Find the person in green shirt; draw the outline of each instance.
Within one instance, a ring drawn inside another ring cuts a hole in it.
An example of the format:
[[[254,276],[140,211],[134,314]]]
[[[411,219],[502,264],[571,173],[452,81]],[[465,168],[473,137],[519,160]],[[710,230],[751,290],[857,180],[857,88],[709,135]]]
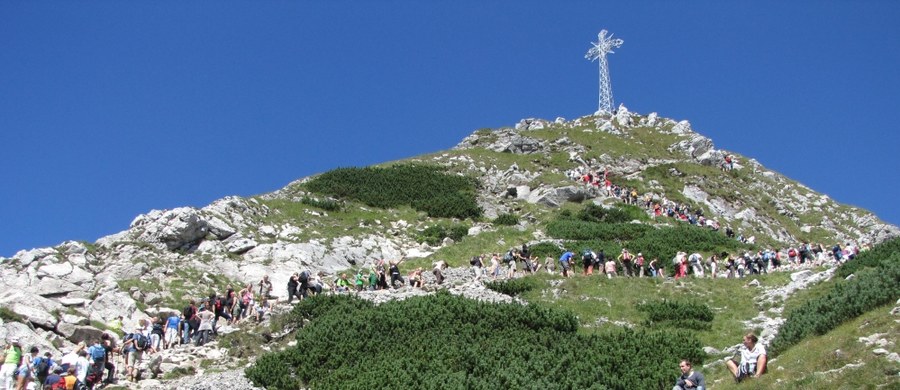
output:
[[[355,279],[356,292],[357,291],[361,291],[364,289],[365,281],[365,277],[363,276],[362,269],[359,269],[357,273]]]
[[[369,270],[368,276],[369,286],[369,290],[372,291],[376,290],[378,286],[378,276],[375,271],[371,270]]]
[[[335,282],[335,290],[338,292],[349,292],[352,287],[351,282],[349,281],[346,273],[343,273]]]
[[[4,389],[13,389],[15,377],[13,377],[18,367],[22,361],[22,349],[18,338],[11,338],[4,350],[3,364],[0,368],[0,378],[3,378]]]

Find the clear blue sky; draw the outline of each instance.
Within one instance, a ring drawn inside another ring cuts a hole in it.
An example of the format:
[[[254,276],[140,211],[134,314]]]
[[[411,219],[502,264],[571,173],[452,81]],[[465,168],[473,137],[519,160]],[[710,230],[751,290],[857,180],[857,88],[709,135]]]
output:
[[[897,204],[898,140],[896,116],[900,109],[900,1],[653,1],[647,2],[549,1],[274,1],[122,2],[0,1],[0,256],[10,256],[19,250],[54,245],[69,239],[90,241],[126,229],[134,217],[149,210],[202,205],[228,195],[254,195],[277,189],[298,178],[342,166],[361,166],[450,148],[476,128],[509,126],[526,117],[570,119],[595,112],[597,103],[597,66],[582,57],[602,27],[626,41],[609,59],[615,99],[633,111],[692,121],[694,129],[713,139],[719,147],[742,153],[841,202],[867,208],[891,223],[900,222]]]

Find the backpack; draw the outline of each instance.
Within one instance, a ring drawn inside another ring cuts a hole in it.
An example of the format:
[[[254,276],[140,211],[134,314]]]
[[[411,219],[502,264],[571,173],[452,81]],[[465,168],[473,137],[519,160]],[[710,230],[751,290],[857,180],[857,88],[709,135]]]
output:
[[[514,260],[514,258],[511,251],[507,251],[503,258],[504,262],[510,262]]]
[[[299,277],[299,282],[302,283],[307,283],[309,279],[309,273],[306,271],[302,271]]]
[[[792,248],[793,249],[790,249],[788,253],[789,257],[793,257],[797,256],[797,252]]]
[[[137,350],[141,351],[145,350],[149,348],[151,344],[149,338],[145,335],[139,333],[133,335],[132,339],[134,340],[134,344]]]
[[[583,261],[588,262],[592,260],[593,258],[593,254],[591,250],[589,249],[585,249],[582,254]]]
[[[478,256],[474,256],[470,261],[470,265],[475,266],[478,262]]]
[[[87,390],[89,389],[87,385],[83,382],[79,380],[76,380],[74,387],[74,390]]]
[[[92,360],[97,361],[103,360],[105,358],[106,354],[106,349],[101,346],[95,345],[89,348],[89,356],[90,354]]]
[[[47,388],[50,390],[66,390],[66,382],[65,378],[61,377],[60,378],[57,382],[56,382],[52,384]]]
[[[35,374],[37,377],[46,378],[49,374],[50,367],[49,360],[45,357],[39,357],[39,361],[34,367]]]

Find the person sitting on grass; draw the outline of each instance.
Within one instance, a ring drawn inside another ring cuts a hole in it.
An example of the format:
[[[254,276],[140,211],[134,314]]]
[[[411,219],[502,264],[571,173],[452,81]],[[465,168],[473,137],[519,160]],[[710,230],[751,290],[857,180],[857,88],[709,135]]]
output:
[[[702,373],[697,372],[693,370],[692,363],[686,359],[682,359],[679,366],[682,374],[676,382],[676,384],[673,388],[673,390],[705,390],[706,388],[705,379]]]
[[[736,363],[734,359],[730,359],[726,362],[726,366],[734,376],[736,382],[740,382],[745,379],[750,377],[757,378],[763,374],[766,370],[767,356],[765,347],[758,343],[758,338],[753,333],[749,333],[743,337],[743,345],[739,350],[741,357],[740,364]]]

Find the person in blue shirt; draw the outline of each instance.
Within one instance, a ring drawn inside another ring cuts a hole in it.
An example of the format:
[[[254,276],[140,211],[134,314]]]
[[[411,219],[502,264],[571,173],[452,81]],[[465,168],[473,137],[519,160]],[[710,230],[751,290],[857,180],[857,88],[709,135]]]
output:
[[[561,264],[562,272],[563,277],[570,277],[569,272],[571,268],[571,263],[575,255],[572,251],[566,250],[562,255],[559,260]]]
[[[49,376],[53,368],[56,364],[52,359],[52,355],[50,352],[46,352],[43,356],[38,356],[39,351],[37,347],[32,347],[30,352],[32,353],[33,358],[31,362],[31,367],[33,368],[37,382],[43,384],[44,382]]]
[[[164,348],[171,348],[179,342],[179,332],[181,320],[180,314],[176,312],[172,312],[168,318],[165,326],[164,333]]]

